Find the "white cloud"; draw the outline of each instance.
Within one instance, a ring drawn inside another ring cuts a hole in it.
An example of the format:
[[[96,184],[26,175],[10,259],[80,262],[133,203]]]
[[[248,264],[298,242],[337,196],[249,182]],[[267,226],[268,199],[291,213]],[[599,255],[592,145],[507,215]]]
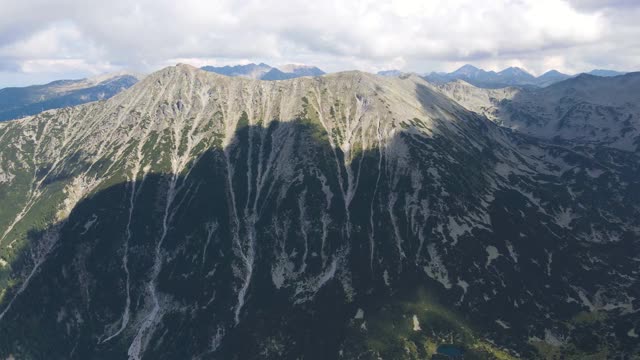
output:
[[[37,64],[42,64],[42,71],[56,71],[49,64],[54,60],[79,59],[94,72],[105,67],[124,68],[151,71],[176,59],[187,59],[193,64],[238,62],[246,60],[274,63],[295,62],[316,64],[331,71],[354,68],[373,71],[388,67],[397,67],[410,71],[447,70],[467,62],[490,67],[519,65],[539,73],[553,66],[565,71],[580,71],[592,67],[626,68],[637,64],[640,32],[635,24],[636,1],[626,0],[599,1],[591,0],[498,0],[489,1],[465,0],[334,0],[312,1],[284,0],[187,0],[179,1],[157,0],[57,0],[0,0],[0,64],[19,63],[18,68],[36,71]],[[605,46],[609,52],[604,54],[597,48]]]

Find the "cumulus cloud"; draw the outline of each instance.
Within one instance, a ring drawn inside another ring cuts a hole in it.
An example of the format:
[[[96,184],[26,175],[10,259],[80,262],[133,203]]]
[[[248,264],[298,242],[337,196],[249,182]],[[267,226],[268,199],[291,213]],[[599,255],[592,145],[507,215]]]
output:
[[[128,68],[140,71],[152,71],[177,59],[187,59],[196,64],[211,63],[221,64],[250,61],[312,63],[331,71],[356,68],[373,71],[393,67],[408,71],[448,70],[468,62],[492,68],[510,65],[520,65],[534,72],[541,72],[553,66],[565,71],[580,71],[595,67],[627,68],[638,63],[638,30],[633,17],[639,9],[634,0],[497,0],[480,2],[476,0],[334,0],[312,1],[284,0],[186,0],[178,1],[156,0],[21,0],[0,0],[0,88],[3,75],[16,69],[25,74],[52,73],[94,73],[106,70]]]

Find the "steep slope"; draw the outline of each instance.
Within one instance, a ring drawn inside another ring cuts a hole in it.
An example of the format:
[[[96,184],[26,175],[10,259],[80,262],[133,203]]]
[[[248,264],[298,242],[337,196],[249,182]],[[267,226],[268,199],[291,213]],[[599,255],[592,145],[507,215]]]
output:
[[[181,65],[161,70],[109,100],[49,112],[0,125],[0,202],[0,242],[2,303],[0,309],[0,355],[4,358],[111,358],[150,359],[201,358],[229,359],[428,358],[440,345],[452,341],[471,358],[544,358],[551,354],[567,356],[637,354],[639,350],[633,336],[639,327],[637,265],[639,221],[640,167],[637,155],[612,149],[560,146],[507,131],[456,104],[419,77],[387,78],[356,72],[272,82],[226,77]]]
[[[640,150],[640,73],[630,73],[624,76],[612,77],[599,77],[583,74],[575,78],[558,83],[543,89],[521,89],[515,88],[493,89],[481,89],[463,82],[448,83],[439,87],[441,91],[468,109],[484,115],[502,125],[523,133],[546,139],[570,140],[584,144],[603,145],[624,150]]]
[[[97,78],[77,80],[63,80],[55,81],[45,85],[40,85],[18,88],[6,88],[0,89],[0,121],[3,121],[36,114],[46,110],[78,105],[88,102],[110,98],[121,91],[133,85],[138,81],[138,77],[128,74],[114,74]]]
[[[489,119],[502,125],[500,110],[500,106],[501,102],[512,99],[524,90],[516,87],[507,87],[495,89],[486,89],[475,86],[467,82],[460,80],[442,84],[437,86],[441,92],[467,109],[485,116]]]

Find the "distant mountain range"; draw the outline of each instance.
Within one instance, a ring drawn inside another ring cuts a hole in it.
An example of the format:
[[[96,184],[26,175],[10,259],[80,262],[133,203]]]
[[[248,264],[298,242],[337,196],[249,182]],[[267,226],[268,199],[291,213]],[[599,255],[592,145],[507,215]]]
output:
[[[32,115],[48,110],[77,105],[93,101],[107,99],[137,83],[141,76],[125,73],[118,73],[80,80],[59,80],[43,85],[36,85],[24,87],[13,87],[0,89],[0,122]],[[439,85],[461,80],[480,88],[494,89],[511,86],[522,87],[545,87],[573,77],[552,69],[537,78],[519,67],[511,67],[498,72],[484,70],[467,64],[455,71],[450,73],[432,73],[422,76],[429,82]],[[227,66],[218,67],[205,65],[202,70],[232,77],[240,77],[270,81],[275,80],[284,80],[306,76],[324,76],[324,71],[314,66],[292,64],[274,67],[264,63]],[[610,70],[598,69],[586,73],[594,76],[607,77],[622,75],[625,73]],[[377,72],[377,75],[395,77],[408,74],[399,70],[385,70]]]
[[[42,85],[36,85],[24,87],[11,87],[0,89],[0,122],[32,115],[48,110],[78,105],[93,101],[107,99],[139,82],[139,76],[126,73],[115,73],[92,78],[76,80],[58,80]],[[257,64],[252,63],[245,65],[225,66],[221,67],[205,66],[202,70],[233,77],[241,77],[265,80],[283,80],[305,76],[318,76],[326,74],[322,70],[314,66],[290,64],[277,68],[263,63]]]
[[[383,76],[387,76],[391,77],[396,76],[400,76],[404,74],[406,74],[405,73],[399,70],[395,70],[395,69],[393,70],[387,70],[379,71],[378,70],[377,75]]]
[[[77,80],[59,80],[43,85],[36,85],[25,87],[11,87],[0,89],[0,122],[36,114],[46,110],[78,105],[93,101],[107,99],[138,82],[138,76],[124,73],[118,73],[92,78]]]
[[[439,73],[433,72],[424,76],[425,79],[433,83],[442,84],[458,80],[463,80],[475,86],[483,88],[500,88],[510,86],[522,86],[545,87],[558,82],[574,77],[574,76],[562,73],[556,70],[551,70],[537,77],[518,67],[510,67],[499,72],[491,71],[487,71],[467,64],[455,71],[450,73]],[[617,76],[626,73],[609,70],[592,70],[586,74],[603,77]]]
[[[305,76],[316,76],[325,75],[324,71],[314,66],[290,64],[282,66],[278,68],[262,63],[258,64],[251,63],[246,65],[225,66],[221,67],[207,66],[202,67],[201,69],[206,71],[234,77],[236,76],[264,80],[283,80]]]

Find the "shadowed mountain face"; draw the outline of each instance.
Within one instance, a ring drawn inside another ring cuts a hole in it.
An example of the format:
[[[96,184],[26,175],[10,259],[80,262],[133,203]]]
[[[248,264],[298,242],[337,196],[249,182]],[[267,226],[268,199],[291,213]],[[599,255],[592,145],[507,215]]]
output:
[[[8,88],[0,89],[0,121],[18,118],[36,114],[46,110],[78,105],[88,102],[107,99],[136,83],[138,79],[131,75],[117,75],[97,82],[90,79],[76,80],[60,80],[44,85],[40,85],[18,88]]]
[[[271,82],[225,77],[184,66],[164,69],[108,101],[59,110],[0,125],[0,201],[8,206],[0,207],[0,289],[0,356],[20,358],[241,359],[430,358],[442,344],[453,344],[469,358],[539,358],[637,354],[638,304],[637,262],[639,221],[640,167],[637,154],[604,147],[584,147],[569,141],[561,145],[508,131],[452,101],[418,77],[386,78],[355,72]]]

